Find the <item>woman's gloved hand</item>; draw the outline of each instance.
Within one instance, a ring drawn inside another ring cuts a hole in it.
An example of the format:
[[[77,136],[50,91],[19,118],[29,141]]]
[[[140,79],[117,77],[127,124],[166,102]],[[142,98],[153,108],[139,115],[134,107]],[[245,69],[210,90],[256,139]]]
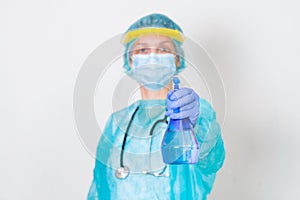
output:
[[[194,128],[199,115],[199,97],[197,93],[192,89],[188,88],[181,88],[176,91],[173,90],[168,92],[167,99],[167,110],[166,115],[173,119],[178,119],[189,118]],[[178,113],[174,113],[174,109],[177,109],[175,108],[179,108],[179,112]]]

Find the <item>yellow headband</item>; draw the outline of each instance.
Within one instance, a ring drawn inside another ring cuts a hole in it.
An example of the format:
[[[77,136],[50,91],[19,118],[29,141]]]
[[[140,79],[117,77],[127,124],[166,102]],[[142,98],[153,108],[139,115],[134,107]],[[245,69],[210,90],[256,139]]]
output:
[[[143,28],[130,31],[126,33],[123,37],[121,41],[124,44],[126,44],[132,40],[142,35],[144,35],[156,33],[161,35],[170,37],[180,42],[183,42],[184,38],[182,34],[182,33],[177,30],[166,28],[157,28],[152,27],[148,28]]]

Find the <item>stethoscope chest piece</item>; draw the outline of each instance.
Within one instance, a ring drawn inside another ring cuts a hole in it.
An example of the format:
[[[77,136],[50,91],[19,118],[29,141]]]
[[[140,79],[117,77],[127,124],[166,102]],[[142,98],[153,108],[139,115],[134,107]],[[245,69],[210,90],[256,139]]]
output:
[[[122,166],[124,167],[119,167],[119,168],[115,170],[115,176],[120,179],[125,179],[129,174],[129,168],[126,166]]]

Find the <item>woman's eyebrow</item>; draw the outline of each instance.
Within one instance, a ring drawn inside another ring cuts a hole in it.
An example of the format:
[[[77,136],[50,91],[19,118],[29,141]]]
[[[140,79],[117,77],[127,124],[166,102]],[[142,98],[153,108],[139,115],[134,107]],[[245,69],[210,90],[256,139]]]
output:
[[[134,46],[140,45],[143,46],[149,45],[146,43],[136,43]]]
[[[164,41],[160,42],[160,44],[168,43],[173,44],[171,41]]]

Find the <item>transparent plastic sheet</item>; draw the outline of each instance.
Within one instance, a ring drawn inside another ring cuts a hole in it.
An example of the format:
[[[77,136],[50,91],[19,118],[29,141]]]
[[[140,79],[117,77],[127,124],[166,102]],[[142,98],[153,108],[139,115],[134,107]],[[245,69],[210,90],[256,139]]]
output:
[[[219,118],[222,126],[225,112],[225,97],[223,85],[214,64],[203,49],[187,37],[180,33],[185,42],[174,39],[175,37],[157,32],[144,32],[140,35],[136,34],[124,47],[120,43],[125,35],[118,35],[94,51],[85,63],[76,85],[74,99],[74,113],[78,131],[82,142],[86,148],[95,159],[94,177],[87,199],[206,199],[207,194],[211,191],[215,178],[215,174],[223,164],[225,155],[224,147],[221,135],[221,127],[217,121],[215,112],[207,99],[217,107]],[[141,86],[126,75],[130,70],[130,56],[134,51],[146,48],[156,54],[167,49],[167,53],[172,53],[179,58],[176,75],[181,79],[182,87],[192,87],[200,96],[200,114],[195,127],[195,133],[200,144],[199,162],[194,165],[181,165],[169,166],[163,171],[165,165],[162,161],[160,146],[167,125],[161,122],[155,129],[151,140],[149,134],[152,127],[155,122],[164,118],[166,109],[165,100],[144,100],[132,101],[132,94],[137,92]],[[113,65],[122,58],[125,74],[114,84],[111,100],[111,114],[104,127],[100,125],[97,119],[109,105],[101,103],[105,97],[101,89],[109,87],[101,79],[112,74],[109,70],[121,71],[121,65]],[[130,175],[125,179],[119,179],[115,177],[115,170],[120,167],[120,156],[125,133],[131,117],[138,105],[139,107],[128,133],[124,151],[124,164],[130,168]],[[142,36],[152,36],[151,42],[162,40],[169,41],[168,46],[157,44],[153,42],[149,45],[144,44],[135,49],[135,45]],[[142,174],[145,171],[162,172],[169,176],[159,177]],[[94,97],[96,83],[101,94]],[[98,111],[91,105],[98,106]],[[170,44],[174,46],[169,48]]]

